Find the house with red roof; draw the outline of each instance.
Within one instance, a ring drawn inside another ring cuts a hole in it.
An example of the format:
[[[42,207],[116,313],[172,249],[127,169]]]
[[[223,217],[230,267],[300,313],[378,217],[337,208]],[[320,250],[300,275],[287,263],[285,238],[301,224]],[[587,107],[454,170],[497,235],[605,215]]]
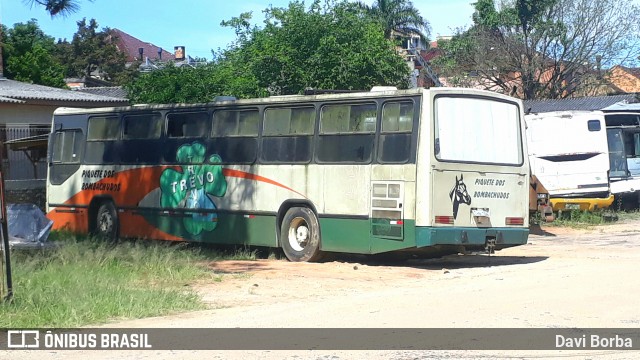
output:
[[[609,72],[607,77],[610,84],[615,88],[621,92],[626,93],[640,93],[640,67],[632,68],[619,65],[615,65]]]
[[[140,40],[119,29],[111,29],[112,37],[118,49],[122,52],[126,54],[128,66],[136,61],[146,62],[146,59],[156,61],[166,61],[174,59],[174,54],[154,44]]]

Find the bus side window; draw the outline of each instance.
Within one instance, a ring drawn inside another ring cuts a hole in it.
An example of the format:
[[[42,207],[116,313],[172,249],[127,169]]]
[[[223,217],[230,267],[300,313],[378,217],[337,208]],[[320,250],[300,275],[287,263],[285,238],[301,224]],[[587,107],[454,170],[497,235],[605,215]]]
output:
[[[268,163],[306,163],[311,161],[312,146],[316,115],[315,108],[307,106],[308,107],[287,107],[269,108],[265,110],[264,115],[261,160]]]
[[[62,131],[55,134],[52,158],[53,163],[79,163],[82,157],[81,148],[82,142],[82,133],[78,130],[68,130],[66,131]]]
[[[592,132],[595,131],[600,131],[601,129],[601,124],[599,120],[588,120],[587,124],[588,128],[588,130]]]
[[[160,138],[162,133],[162,128],[164,124],[163,118],[160,113],[151,113],[147,114],[128,114],[123,116],[123,139],[120,151],[120,162],[128,164],[158,164],[161,160],[162,146]]]
[[[394,101],[385,103],[382,110],[382,116],[381,133],[379,138],[378,155],[378,161],[385,163],[403,163],[408,161],[411,153],[411,135],[413,127],[414,105],[412,101]]]
[[[319,140],[316,145],[317,161],[325,163],[367,163],[371,162],[376,127],[377,107],[376,103],[360,103],[358,104],[331,104],[325,105],[321,108]]]
[[[211,136],[212,140],[209,145],[207,154],[218,154],[221,158],[223,163],[255,163],[258,146],[259,114],[258,109],[241,109],[239,110],[216,110],[213,114],[213,123]]]
[[[116,149],[116,142],[119,138],[120,128],[120,120],[118,116],[91,116],[88,121],[88,126],[87,137],[85,162],[89,164],[109,164],[117,162],[118,151]]]
[[[194,112],[190,113],[171,113],[167,115],[167,136],[172,138],[191,137],[206,137],[207,135],[208,114],[205,112]]]
[[[140,139],[160,139],[163,122],[160,114],[142,114],[140,115],[127,115],[123,117],[124,124],[123,139],[127,140]]]

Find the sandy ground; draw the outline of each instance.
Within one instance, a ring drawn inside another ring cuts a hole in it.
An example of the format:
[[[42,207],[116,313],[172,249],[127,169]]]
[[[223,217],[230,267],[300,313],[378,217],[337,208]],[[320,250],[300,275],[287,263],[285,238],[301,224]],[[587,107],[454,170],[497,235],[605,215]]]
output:
[[[420,259],[391,263],[375,262],[363,257],[338,257],[333,261],[321,263],[290,263],[282,260],[228,261],[209,264],[211,270],[224,275],[221,282],[195,284],[194,288],[210,306],[210,310],[108,324],[103,327],[134,328],[253,328],[257,327],[300,328],[436,328],[441,327],[466,328],[551,328],[640,328],[640,219],[581,230],[553,227],[534,230],[527,245],[498,251],[495,256],[477,255],[460,255],[428,260]],[[355,351],[148,351],[26,351],[0,352],[1,359],[110,359],[114,358],[137,359],[245,359],[396,359],[461,358],[470,359],[517,358],[640,359],[640,352],[618,351]]]

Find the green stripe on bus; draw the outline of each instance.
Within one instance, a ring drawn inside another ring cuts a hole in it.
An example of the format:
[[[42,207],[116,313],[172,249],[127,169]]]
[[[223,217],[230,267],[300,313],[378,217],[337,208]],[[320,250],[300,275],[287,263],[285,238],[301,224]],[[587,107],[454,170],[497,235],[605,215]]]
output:
[[[329,218],[320,218],[322,250],[332,252],[342,252],[368,254],[373,254],[415,247],[414,226],[415,220],[404,220],[404,239],[392,238],[384,238],[371,235],[371,219],[351,219]]]
[[[271,215],[266,216],[223,213],[219,213],[217,219],[217,227],[212,231],[203,231],[197,234],[193,234],[188,231],[184,224],[183,217],[162,215],[163,214],[146,214],[145,218],[150,224],[167,233],[181,238],[187,241],[194,241],[208,243],[236,245],[247,245],[277,247],[275,231],[275,216]]]

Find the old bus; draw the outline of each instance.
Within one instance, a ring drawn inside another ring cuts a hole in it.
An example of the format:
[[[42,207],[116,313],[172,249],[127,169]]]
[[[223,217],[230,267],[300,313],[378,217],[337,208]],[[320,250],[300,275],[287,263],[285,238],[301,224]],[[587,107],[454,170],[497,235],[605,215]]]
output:
[[[532,172],[542,183],[549,193],[553,210],[591,210],[608,207],[613,203],[614,197],[610,190],[609,177],[609,153],[604,113],[597,111],[557,111],[552,112],[529,114],[525,115],[527,142]]]
[[[528,199],[529,171],[521,101],[491,92],[466,89],[440,88],[436,89],[391,90],[337,94],[283,96],[247,100],[224,99],[204,104],[153,105],[90,109],[58,109],[54,114],[50,143],[47,200],[48,214],[55,228],[100,235],[108,238],[125,237],[280,247],[291,261],[315,261],[325,252],[372,254],[401,250],[415,251],[438,249],[452,252],[484,249],[493,250],[526,243],[528,235]]]

